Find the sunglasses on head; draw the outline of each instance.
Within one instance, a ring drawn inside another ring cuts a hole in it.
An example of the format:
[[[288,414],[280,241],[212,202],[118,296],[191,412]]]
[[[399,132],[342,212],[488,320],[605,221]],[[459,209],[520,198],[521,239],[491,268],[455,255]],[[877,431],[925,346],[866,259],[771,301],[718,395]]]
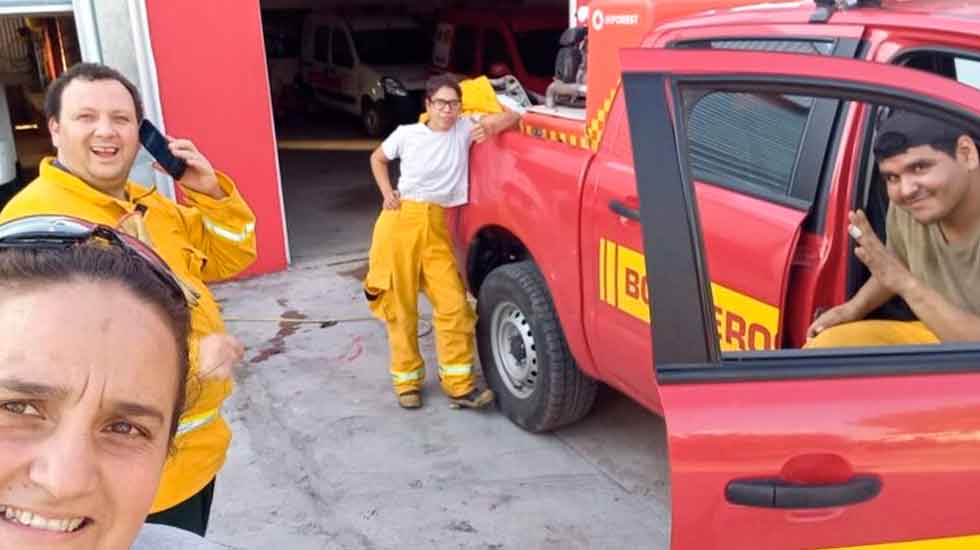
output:
[[[144,262],[175,295],[191,307],[195,306],[199,298],[198,293],[175,275],[160,256],[139,239],[106,226],[67,216],[41,215],[20,218],[0,225],[0,249],[68,249],[74,246],[91,242],[96,242],[119,248],[125,253]]]

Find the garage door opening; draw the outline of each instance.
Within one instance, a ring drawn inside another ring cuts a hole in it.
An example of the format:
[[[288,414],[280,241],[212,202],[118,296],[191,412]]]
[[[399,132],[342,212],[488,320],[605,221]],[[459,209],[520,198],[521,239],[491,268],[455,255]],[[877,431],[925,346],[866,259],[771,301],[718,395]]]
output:
[[[67,68],[82,60],[74,18],[70,15],[40,17],[0,16],[0,123],[0,205],[4,204],[27,183],[36,177],[41,159],[54,154],[44,115],[44,93],[47,85]]]
[[[542,88],[550,82],[559,35],[568,25],[568,0],[554,0],[498,2],[433,0],[428,2],[388,1],[385,6],[372,5],[370,10],[353,5],[324,7],[300,0],[262,0],[262,18],[282,177],[282,189],[292,259],[295,263],[339,256],[366,257],[373,223],[382,203],[369,168],[369,154],[397,124],[415,122],[423,109],[424,81],[434,72],[452,72],[460,76],[523,74],[525,85]]]

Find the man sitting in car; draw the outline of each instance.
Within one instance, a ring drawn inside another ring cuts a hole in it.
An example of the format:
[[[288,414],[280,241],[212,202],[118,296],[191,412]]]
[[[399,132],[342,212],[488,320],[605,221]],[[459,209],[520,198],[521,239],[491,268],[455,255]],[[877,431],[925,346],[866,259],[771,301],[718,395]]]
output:
[[[890,202],[886,224],[887,246],[878,239],[862,210],[851,212],[849,231],[856,242],[855,255],[870,271],[871,277],[852,298],[820,315],[808,329],[807,348],[936,343],[962,341],[980,341],[980,164],[977,140],[967,131],[927,117],[900,110],[881,122],[874,149]],[[919,320],[915,321],[869,320],[864,317],[896,295],[904,299]]]

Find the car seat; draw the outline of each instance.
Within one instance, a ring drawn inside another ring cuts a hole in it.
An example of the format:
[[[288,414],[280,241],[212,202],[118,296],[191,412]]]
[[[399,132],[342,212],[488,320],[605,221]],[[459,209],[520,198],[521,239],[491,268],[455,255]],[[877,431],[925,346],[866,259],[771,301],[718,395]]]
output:
[[[581,108],[585,106],[587,62],[587,28],[574,27],[565,30],[559,40],[560,48],[556,58],[555,73],[555,79],[546,92],[546,103],[549,107],[553,107],[557,104]]]
[[[584,48],[587,33],[585,28],[576,27],[567,29],[563,32],[559,40],[560,48],[557,55],[555,71],[555,77],[558,81],[566,83],[584,83],[584,72],[586,60]]]

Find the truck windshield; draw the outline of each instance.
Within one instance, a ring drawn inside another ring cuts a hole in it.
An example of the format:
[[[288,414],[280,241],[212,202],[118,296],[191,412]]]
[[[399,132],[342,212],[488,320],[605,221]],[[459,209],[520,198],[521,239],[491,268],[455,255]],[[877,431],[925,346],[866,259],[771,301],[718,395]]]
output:
[[[373,65],[422,65],[428,63],[431,57],[431,41],[418,29],[378,29],[353,32],[353,39],[361,62]]]
[[[553,29],[540,29],[515,33],[515,38],[521,59],[528,73],[532,75],[546,77],[554,75],[556,58],[559,47],[559,39],[564,29],[560,28]]]

